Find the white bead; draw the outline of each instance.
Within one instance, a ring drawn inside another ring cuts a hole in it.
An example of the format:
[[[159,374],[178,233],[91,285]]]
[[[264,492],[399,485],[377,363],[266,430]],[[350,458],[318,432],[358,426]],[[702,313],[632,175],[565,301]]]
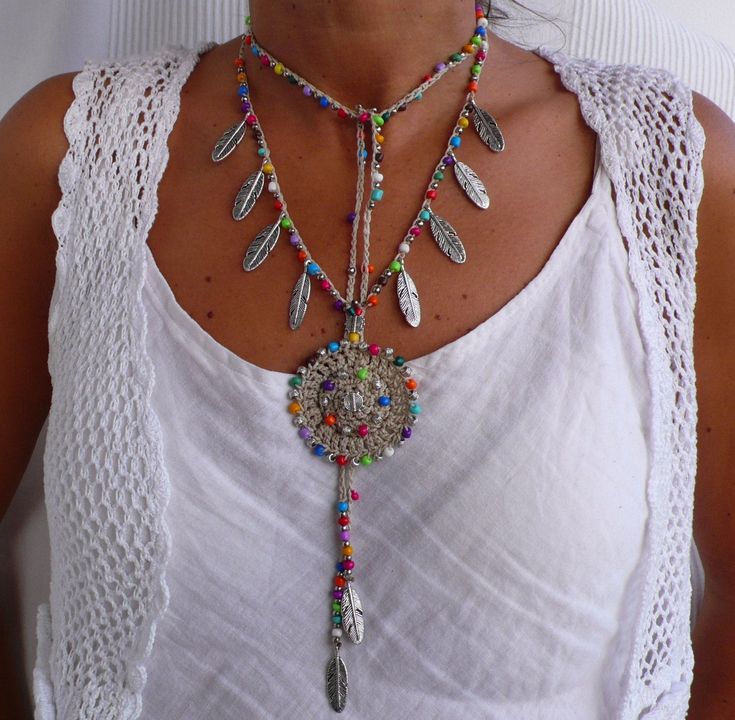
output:
[[[384,176],[380,173],[374,173],[373,176],[373,181],[377,183],[381,182],[384,180]]]
[[[384,451],[383,450],[383,455],[386,457],[391,457],[394,455],[395,451],[393,447],[386,447]]]
[[[479,27],[487,27],[489,23],[488,19],[486,18],[480,18],[477,23],[478,28]]]
[[[480,46],[483,51],[488,51],[489,47],[489,43],[486,41],[482,41],[481,46]]]
[[[268,192],[271,193],[276,193],[278,190],[278,186],[276,182],[272,181],[268,183]]]
[[[339,628],[333,628],[332,631],[332,637],[338,637],[336,638],[342,637],[343,633],[343,631]]]
[[[408,254],[410,251],[410,245],[404,242],[400,244],[398,248],[398,252],[404,254]]]

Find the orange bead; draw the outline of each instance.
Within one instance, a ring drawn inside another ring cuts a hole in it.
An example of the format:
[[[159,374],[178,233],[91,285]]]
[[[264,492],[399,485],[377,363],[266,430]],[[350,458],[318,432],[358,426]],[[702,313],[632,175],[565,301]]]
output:
[[[470,54],[474,53],[474,46],[470,44],[463,46],[462,50],[463,50],[464,53]]]
[[[234,62],[235,67],[240,68],[244,67],[245,63],[243,59],[241,58],[236,58]]]
[[[385,140],[384,136],[380,134],[376,134],[376,142],[379,144],[383,144]]]
[[[347,556],[348,557],[352,556],[353,552],[353,548],[350,546],[346,546],[342,548],[342,552],[343,556]]]
[[[369,273],[373,273],[375,271],[375,267],[373,264],[369,264],[368,267],[368,271]]]
[[[331,415],[327,415],[324,419],[324,423],[330,427],[335,425],[337,421],[337,418],[333,415],[329,414]]]
[[[297,255],[298,259],[302,262],[306,260],[308,256],[306,252],[304,250],[300,250]]]
[[[239,83],[245,83],[247,79],[247,77],[244,72],[241,72],[237,74],[237,79]]]
[[[288,407],[289,412],[294,415],[300,413],[302,410],[302,406],[297,402],[292,402]]]
[[[379,298],[375,295],[370,295],[367,299],[368,305],[372,306],[376,306],[379,302]]]
[[[344,578],[340,576],[336,576],[335,579],[335,586],[341,588],[345,586],[346,582]]]
[[[416,389],[418,387],[418,383],[412,378],[406,381],[406,388],[412,391]]]
[[[478,88],[478,83],[475,81],[471,81],[468,85],[468,90],[471,92],[476,92]]]

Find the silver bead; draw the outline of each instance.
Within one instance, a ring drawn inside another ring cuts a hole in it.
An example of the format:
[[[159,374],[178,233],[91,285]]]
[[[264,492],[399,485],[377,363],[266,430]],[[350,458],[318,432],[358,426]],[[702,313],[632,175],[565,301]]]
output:
[[[418,220],[415,224],[419,227],[424,227],[425,223],[425,221],[423,220]]]

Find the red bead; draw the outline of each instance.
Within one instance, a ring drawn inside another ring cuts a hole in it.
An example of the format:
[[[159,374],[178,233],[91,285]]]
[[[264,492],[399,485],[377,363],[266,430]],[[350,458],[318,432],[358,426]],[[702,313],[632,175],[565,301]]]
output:
[[[306,252],[304,250],[300,250],[297,255],[298,259],[302,262],[306,260],[308,256]]]
[[[435,199],[437,196],[437,191],[433,189],[427,191],[426,196],[427,199]]]
[[[335,578],[334,585],[340,588],[345,587],[346,581],[344,578],[340,576],[336,576]]]
[[[245,63],[243,59],[239,57],[235,59],[234,64],[236,68],[241,68],[245,66]]]
[[[330,427],[335,425],[337,421],[337,420],[336,416],[329,414],[331,415],[327,415],[324,419],[324,423]]]
[[[252,43],[252,37],[251,35],[247,35],[245,39],[246,44],[250,46]]]
[[[427,82],[427,81],[431,80],[432,76],[428,74],[427,74],[423,76],[423,82]]]
[[[344,455],[338,455],[336,459],[338,465],[343,466],[347,465],[349,461],[349,459]]]
[[[256,124],[257,122],[257,118],[254,114],[250,113],[246,118],[246,120],[247,124],[251,126]]]
[[[276,210],[280,210],[283,208],[283,204],[280,200],[276,200],[274,203],[274,207]]]
[[[406,388],[412,391],[416,389],[418,385],[418,384],[415,379],[410,379],[406,381]]]
[[[344,527],[348,525],[350,521],[348,516],[344,515],[346,516],[341,516],[338,520],[338,524]]]
[[[358,307],[355,311],[355,313],[357,316],[361,316],[365,313],[364,312],[363,308]]]
[[[347,118],[348,114],[344,108],[339,108],[337,111],[338,116],[343,119]]]
[[[373,264],[369,264],[368,267],[368,271],[369,273],[373,273],[375,271],[375,267]]]

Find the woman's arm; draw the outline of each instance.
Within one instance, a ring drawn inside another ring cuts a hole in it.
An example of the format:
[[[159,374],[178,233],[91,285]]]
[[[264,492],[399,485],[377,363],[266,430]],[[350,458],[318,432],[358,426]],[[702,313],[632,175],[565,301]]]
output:
[[[704,602],[694,633],[695,668],[689,720],[731,720],[735,715],[735,126],[723,112],[705,98],[695,97],[695,112],[705,128],[707,138],[704,162],[705,188],[699,214],[699,243],[696,281],[698,296],[695,318],[695,355],[699,412],[698,435],[698,473],[695,500],[695,536],[705,569],[706,582]]]
[[[72,99],[71,76],[59,76],[43,83],[26,95],[0,122],[0,332],[0,519],[4,516],[24,472],[50,405],[51,385],[47,367],[48,347],[48,313],[54,278],[56,241],[51,228],[50,217],[59,200],[57,178],[58,166],[67,148],[63,128],[63,116]],[[12,622],[10,627],[0,627],[0,675],[3,679],[0,695],[0,719],[20,720],[31,717],[30,701],[23,689],[18,624]],[[6,611],[0,617],[3,623],[11,622]],[[11,605],[2,598],[2,607],[8,610]]]

